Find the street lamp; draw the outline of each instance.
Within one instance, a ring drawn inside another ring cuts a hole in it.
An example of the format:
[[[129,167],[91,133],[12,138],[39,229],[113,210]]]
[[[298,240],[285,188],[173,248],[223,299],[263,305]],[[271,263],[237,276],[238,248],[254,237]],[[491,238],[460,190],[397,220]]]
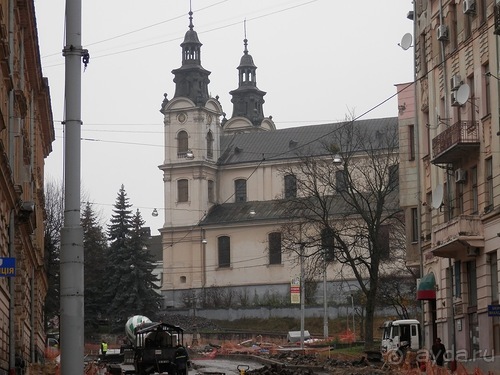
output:
[[[326,253],[326,249],[323,249],[323,258],[324,262],[323,275],[323,306],[324,310],[323,319],[323,328],[324,339],[327,340],[329,335],[328,330],[328,313],[327,292],[327,270]]]
[[[356,335],[355,332],[355,319],[354,302],[354,295],[351,293],[352,312],[353,324],[353,330],[354,340]]]

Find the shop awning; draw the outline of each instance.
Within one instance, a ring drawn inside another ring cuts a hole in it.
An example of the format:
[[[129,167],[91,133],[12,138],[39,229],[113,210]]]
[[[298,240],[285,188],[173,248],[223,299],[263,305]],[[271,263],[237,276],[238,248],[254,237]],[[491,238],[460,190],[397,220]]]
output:
[[[435,277],[432,271],[426,275],[421,279],[417,289],[417,300],[436,300],[436,286]]]

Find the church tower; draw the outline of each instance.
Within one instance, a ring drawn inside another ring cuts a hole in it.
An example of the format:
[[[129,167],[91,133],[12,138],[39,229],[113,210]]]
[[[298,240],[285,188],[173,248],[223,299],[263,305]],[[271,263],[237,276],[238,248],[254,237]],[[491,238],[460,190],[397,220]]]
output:
[[[210,98],[208,88],[210,72],[201,66],[201,44],[193,25],[193,11],[189,11],[189,28],[181,44],[182,52],[182,64],[180,68],[173,70],[175,89],[174,97],[168,100],[166,93],[160,111],[164,116],[164,163],[158,167],[163,172],[164,190],[164,225],[161,230],[164,261],[164,273],[163,288],[174,289],[180,283],[186,288],[198,288],[204,286],[203,276],[200,272],[203,257],[201,243],[201,233],[197,225],[208,210],[215,203],[217,160],[219,156],[222,108],[217,98]],[[167,306],[171,306],[174,300],[167,295],[165,299]]]
[[[256,73],[257,67],[254,63],[253,58],[249,53],[248,48],[248,41],[246,37],[246,28],[245,26],[244,53],[240,60],[238,68],[238,88],[230,92],[232,97],[231,101],[233,104],[233,112],[230,120],[223,119],[224,134],[266,130],[275,130],[275,126],[271,117],[265,118],[263,108],[265,92],[260,90],[257,86]]]

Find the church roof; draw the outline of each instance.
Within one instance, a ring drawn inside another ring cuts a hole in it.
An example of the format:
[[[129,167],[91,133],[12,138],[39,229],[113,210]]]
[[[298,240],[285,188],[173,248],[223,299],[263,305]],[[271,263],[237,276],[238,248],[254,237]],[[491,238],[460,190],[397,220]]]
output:
[[[325,143],[335,144],[338,137],[342,137],[345,132],[340,130],[352,122],[346,122],[295,127],[270,131],[243,133],[238,133],[221,137],[221,155],[218,161],[219,165],[259,162],[264,159],[280,160],[297,158],[299,154],[318,155],[327,154],[324,147]],[[373,136],[373,141],[377,140],[377,134],[382,134],[388,128],[397,129],[398,123],[397,117],[360,120],[354,122],[354,127],[360,131]],[[387,143],[381,140],[381,146]]]
[[[297,204],[296,200],[311,199],[315,199],[311,197],[304,198],[284,199],[278,199],[262,201],[253,201],[219,204],[212,207],[206,217],[198,225],[205,226],[221,224],[252,222],[252,226],[260,221],[265,224],[270,221],[274,224],[278,224],[284,220],[289,220],[293,214],[293,206]],[[352,214],[352,207],[339,195],[330,196],[331,200],[330,211],[332,216],[343,217],[347,214]],[[397,187],[392,193],[388,195],[384,206],[389,210],[399,211],[399,190]],[[303,205],[299,205],[301,212],[298,216],[303,215]],[[249,214],[252,210],[255,214]],[[314,207],[313,203],[308,206]]]

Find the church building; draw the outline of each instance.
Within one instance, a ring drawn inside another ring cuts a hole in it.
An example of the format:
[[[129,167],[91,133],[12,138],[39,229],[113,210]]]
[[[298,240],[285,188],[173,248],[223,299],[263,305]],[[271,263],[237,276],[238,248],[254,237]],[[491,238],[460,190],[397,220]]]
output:
[[[202,66],[201,43],[193,25],[193,17],[190,11],[190,23],[182,44],[182,66],[174,70],[175,94],[170,100],[166,94],[161,109],[164,119],[165,152],[163,162],[159,167],[163,172],[164,194],[164,225],[161,231],[163,254],[163,273],[162,292],[165,308],[180,307],[196,304],[200,307],[210,299],[217,307],[246,306],[274,299],[290,301],[292,283],[301,273],[297,256],[283,250],[282,226],[287,220],[287,201],[303,194],[290,168],[302,162],[304,155],[322,157],[326,155],[324,144],[329,135],[344,124],[329,124],[277,129],[271,116],[264,115],[265,92],[257,87],[257,67],[248,49],[248,40],[244,38],[244,52],[238,67],[238,87],[230,92],[233,108],[231,117],[227,118],[217,97],[210,97],[208,88],[210,72]],[[338,267],[330,266],[325,269],[329,296],[344,303],[356,289],[353,274],[342,274]],[[357,126],[382,134],[382,129],[388,128],[397,131],[398,118],[393,118],[356,121]]]

